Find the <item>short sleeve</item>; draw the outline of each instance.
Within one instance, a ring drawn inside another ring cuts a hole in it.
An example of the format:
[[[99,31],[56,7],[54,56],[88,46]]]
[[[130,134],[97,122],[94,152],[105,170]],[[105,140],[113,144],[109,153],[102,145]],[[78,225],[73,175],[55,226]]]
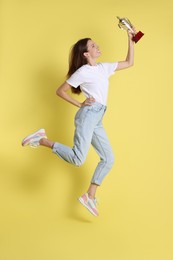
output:
[[[72,74],[72,75],[65,81],[73,87],[76,88],[85,81],[84,80],[84,79],[80,70],[78,70]]]
[[[102,64],[102,65],[107,74],[108,77],[115,73],[116,70],[118,65],[118,62],[106,63],[107,62],[103,63]]]

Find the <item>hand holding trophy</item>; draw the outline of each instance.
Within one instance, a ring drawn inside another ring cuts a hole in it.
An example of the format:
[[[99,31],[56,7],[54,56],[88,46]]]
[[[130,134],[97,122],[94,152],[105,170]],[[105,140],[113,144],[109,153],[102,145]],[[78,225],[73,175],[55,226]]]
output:
[[[129,20],[130,19],[125,18],[121,18],[117,16],[118,20],[119,18],[119,22],[118,26],[122,29],[126,30],[126,31],[128,30],[134,35],[132,39],[136,44],[141,38],[141,37],[145,34],[140,31],[136,33],[134,29],[133,30],[133,26]]]

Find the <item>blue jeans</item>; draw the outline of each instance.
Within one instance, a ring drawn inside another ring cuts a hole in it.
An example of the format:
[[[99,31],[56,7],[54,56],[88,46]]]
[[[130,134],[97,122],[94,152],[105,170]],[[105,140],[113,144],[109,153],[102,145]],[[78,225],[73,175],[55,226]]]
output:
[[[100,157],[100,161],[96,168],[93,176],[91,182],[92,183],[99,185],[103,182],[102,181],[112,167],[114,162],[114,158],[111,146],[103,126],[102,121],[104,114],[106,110],[106,107],[99,103],[95,102],[90,106],[85,106],[80,108],[77,112],[75,118],[75,125],[74,144],[73,148],[64,145],[56,142],[53,147],[53,152],[57,155],[62,159],[74,165],[79,166],[83,164],[85,160],[89,150],[91,143]]]

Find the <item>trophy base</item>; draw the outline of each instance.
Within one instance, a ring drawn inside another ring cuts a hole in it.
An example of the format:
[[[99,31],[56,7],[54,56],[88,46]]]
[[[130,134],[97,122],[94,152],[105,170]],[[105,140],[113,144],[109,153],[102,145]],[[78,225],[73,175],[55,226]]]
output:
[[[143,34],[140,30],[136,35],[135,33],[135,36],[131,39],[136,43],[141,39],[144,34],[144,32]]]

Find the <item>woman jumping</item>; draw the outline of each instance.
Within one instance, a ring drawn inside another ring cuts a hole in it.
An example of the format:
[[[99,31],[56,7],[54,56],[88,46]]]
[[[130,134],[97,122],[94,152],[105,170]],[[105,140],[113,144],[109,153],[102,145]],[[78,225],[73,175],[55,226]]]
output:
[[[73,105],[79,108],[75,116],[75,123],[74,144],[72,148],[64,145],[58,142],[51,141],[47,137],[44,129],[41,129],[29,135],[23,139],[22,144],[24,146],[28,145],[32,147],[44,146],[49,148],[58,156],[66,162],[79,166],[83,164],[87,156],[91,143],[99,156],[100,160],[94,172],[88,190],[78,199],[94,216],[98,216],[98,211],[96,201],[96,193],[97,187],[101,185],[103,180],[113,166],[114,161],[114,157],[110,143],[102,123],[102,120],[106,110],[109,80],[109,77],[116,71],[128,68],[132,66],[134,62],[134,45],[132,33],[128,31],[128,50],[126,58],[124,61],[105,63],[96,63],[101,54],[99,47],[91,38],[85,38],[80,40],[74,44],[71,50],[67,80],[57,89],[56,93],[57,95]],[[69,90],[78,94],[82,92],[86,98],[84,102],[82,103],[71,97],[68,93]]]

